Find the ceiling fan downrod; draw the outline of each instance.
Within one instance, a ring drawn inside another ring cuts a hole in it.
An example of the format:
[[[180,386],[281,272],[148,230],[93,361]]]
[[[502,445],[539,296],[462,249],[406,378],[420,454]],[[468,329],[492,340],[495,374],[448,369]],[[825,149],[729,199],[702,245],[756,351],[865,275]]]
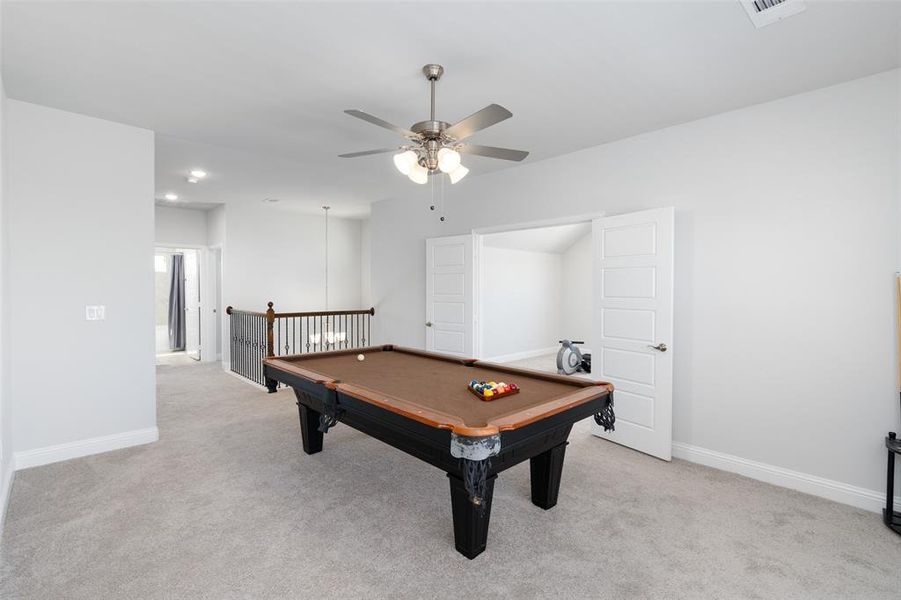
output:
[[[434,122],[435,120],[436,108],[436,82],[440,79],[443,74],[444,70],[442,66],[437,64],[428,64],[423,67],[422,71],[430,82],[431,94],[431,103],[430,120]]]

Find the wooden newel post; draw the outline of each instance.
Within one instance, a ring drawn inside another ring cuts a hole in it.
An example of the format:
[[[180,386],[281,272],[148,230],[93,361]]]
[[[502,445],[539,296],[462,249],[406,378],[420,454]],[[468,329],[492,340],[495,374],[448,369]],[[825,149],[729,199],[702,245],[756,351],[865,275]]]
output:
[[[271,357],[275,355],[274,348],[274,332],[275,312],[273,308],[273,302],[269,301],[268,304],[268,308],[266,312],[267,330],[267,356]]]
[[[275,312],[273,306],[273,302],[269,301],[266,313],[266,321],[267,339],[266,356],[271,357],[275,355],[274,340],[274,332]],[[277,391],[278,381],[268,378],[265,378],[265,383],[268,393],[274,393]]]

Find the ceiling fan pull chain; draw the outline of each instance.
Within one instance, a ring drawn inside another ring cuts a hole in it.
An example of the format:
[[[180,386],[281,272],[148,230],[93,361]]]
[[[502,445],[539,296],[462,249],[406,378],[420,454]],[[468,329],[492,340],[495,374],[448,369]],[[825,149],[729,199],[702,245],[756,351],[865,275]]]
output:
[[[440,192],[439,196],[440,210],[440,221],[445,222],[444,198],[445,198],[445,186],[444,182],[445,178],[442,177],[440,180]]]

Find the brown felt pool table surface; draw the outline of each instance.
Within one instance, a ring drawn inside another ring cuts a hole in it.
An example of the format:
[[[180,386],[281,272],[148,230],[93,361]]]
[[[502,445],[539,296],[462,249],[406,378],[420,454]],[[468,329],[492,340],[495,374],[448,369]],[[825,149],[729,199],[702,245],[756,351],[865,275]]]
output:
[[[265,359],[269,366],[327,386],[349,395],[437,427],[451,429],[462,435],[487,435],[501,430],[514,429],[607,394],[613,389],[610,384],[582,379],[513,368],[500,365],[392,346],[381,346],[369,348]],[[518,384],[521,392],[491,401],[480,400],[467,389],[471,379]],[[358,353],[366,356],[362,362],[357,359]]]

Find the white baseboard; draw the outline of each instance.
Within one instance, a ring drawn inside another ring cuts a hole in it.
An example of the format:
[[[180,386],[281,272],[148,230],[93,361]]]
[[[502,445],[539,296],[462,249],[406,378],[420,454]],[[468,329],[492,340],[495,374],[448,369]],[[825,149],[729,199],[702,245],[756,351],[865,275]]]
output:
[[[491,357],[482,360],[489,362],[502,363],[531,358],[549,354],[556,354],[560,346],[554,346],[552,347],[527,351]]]
[[[11,493],[14,477],[14,457],[10,457],[5,466],[0,473],[0,540],[2,540],[2,536],[9,500]]]
[[[820,477],[730,455],[679,442],[673,442],[672,455],[677,458],[745,476],[757,480],[846,504],[881,514],[885,504],[885,492],[871,490]],[[896,506],[901,506],[901,497],[896,496],[894,500]]]
[[[130,431],[87,439],[25,451],[16,452],[14,456],[15,468],[17,470],[53,463],[100,453],[158,441],[160,435],[156,426],[148,428]]]

